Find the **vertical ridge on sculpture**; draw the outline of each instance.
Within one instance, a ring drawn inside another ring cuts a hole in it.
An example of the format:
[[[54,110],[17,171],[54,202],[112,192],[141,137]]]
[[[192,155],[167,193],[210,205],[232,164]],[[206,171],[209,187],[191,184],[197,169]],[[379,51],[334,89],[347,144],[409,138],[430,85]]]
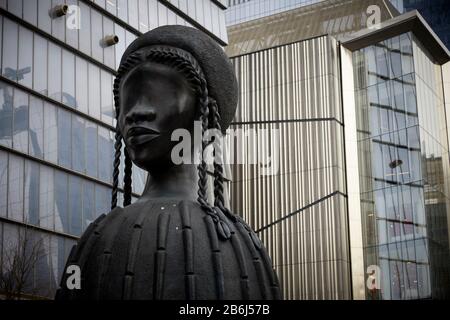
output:
[[[158,215],[157,236],[157,248],[155,265],[155,269],[154,292],[154,298],[158,300],[162,300],[163,298],[164,283],[166,262],[166,252],[167,234],[169,223],[170,216],[163,211]],[[164,210],[164,207],[161,207],[161,210]]]
[[[218,299],[223,301],[225,292],[224,286],[224,277],[222,259],[219,245],[219,241],[216,232],[211,216],[205,216],[204,219],[207,228],[212,254],[214,270],[214,275],[216,287],[217,300]]]
[[[196,290],[195,285],[194,260],[194,243],[191,225],[191,215],[189,211],[185,202],[180,202],[180,214],[182,223],[183,241],[185,264],[186,293],[186,299],[191,300],[195,299],[195,294]]]

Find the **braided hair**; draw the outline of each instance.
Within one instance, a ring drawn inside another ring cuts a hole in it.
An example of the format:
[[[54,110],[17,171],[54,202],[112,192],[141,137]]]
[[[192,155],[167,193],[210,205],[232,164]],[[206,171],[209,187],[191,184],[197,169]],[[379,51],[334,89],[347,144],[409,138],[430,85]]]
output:
[[[159,45],[140,49],[132,53],[123,61],[118,70],[118,74],[115,79],[113,89],[116,121],[114,166],[113,171],[113,182],[111,210],[117,206],[121,151],[123,138],[119,128],[120,103],[119,92],[120,83],[125,74],[142,62],[150,61],[166,65],[173,68],[182,74],[195,91],[197,95],[202,131],[201,161],[197,167],[198,173],[198,194],[197,201],[205,212],[212,217],[219,235],[224,239],[229,239],[231,235],[231,227],[225,216],[235,221],[239,219],[224,206],[223,168],[221,163],[214,161],[214,206],[210,205],[207,199],[207,184],[208,178],[207,165],[203,155],[209,143],[202,138],[208,129],[215,129],[221,131],[219,108],[216,101],[208,94],[207,81],[201,68],[196,59],[189,53],[181,49],[168,46]],[[124,196],[123,207],[131,204],[132,183],[132,162],[125,145],[124,150]],[[215,159],[222,157],[222,149],[219,141],[214,145]]]

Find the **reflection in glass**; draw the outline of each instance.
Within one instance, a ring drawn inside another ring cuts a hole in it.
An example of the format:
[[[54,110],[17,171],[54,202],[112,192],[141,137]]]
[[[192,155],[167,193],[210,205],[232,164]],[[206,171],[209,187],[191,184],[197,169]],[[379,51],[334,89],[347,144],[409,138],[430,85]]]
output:
[[[88,114],[88,62],[83,59],[76,57],[75,65],[76,75],[76,100],[75,105],[78,110],[84,113]]]
[[[82,199],[82,189],[81,178],[70,175],[69,178],[69,205],[70,227],[70,233],[77,236],[80,236],[82,231],[82,201],[79,200]]]
[[[113,124],[113,117],[114,119],[113,111],[113,107],[112,84],[112,75],[104,70],[101,70],[101,104],[102,120],[107,123],[111,125]]]
[[[63,68],[62,87],[62,102],[67,105],[72,107],[76,107],[75,90],[75,55],[66,50],[62,50],[62,64]]]
[[[28,94],[27,94],[20,90],[14,89],[14,97],[13,136],[13,148],[18,151],[28,153],[28,133],[29,121],[28,117],[29,113],[29,107]]]
[[[56,170],[54,174],[54,181],[55,191],[54,195],[55,205],[55,221],[54,219],[55,226],[55,230],[58,231],[68,233],[70,232],[69,228],[68,213],[68,175],[58,170]]]
[[[53,216],[54,214],[54,179],[53,175],[54,170],[45,165],[41,165],[40,168],[39,205],[39,218],[40,226],[48,229],[53,230],[54,226]]]
[[[43,139],[44,131],[43,124],[44,116],[43,105],[43,101],[33,96],[30,96],[29,118],[29,154],[39,158],[43,158]]]
[[[80,10],[80,18],[79,41],[79,49],[84,53],[90,55],[91,53],[91,32],[90,7],[86,4],[80,1],[78,3]]]
[[[18,28],[17,24],[6,18],[3,18],[3,36],[2,59],[2,75],[10,80],[17,81],[18,77],[18,60],[17,62],[18,54],[17,50],[18,48]]]
[[[95,194],[94,183],[88,181],[84,181],[83,184],[83,208],[82,229],[83,231],[87,228],[89,224],[93,222],[95,218]]]
[[[10,155],[9,158],[8,183],[8,218],[19,221],[23,221],[23,198],[24,168],[24,162],[23,158],[14,155]]]
[[[43,30],[48,33],[50,34],[51,32],[51,18],[49,14],[50,9],[52,8],[51,4],[51,0],[39,0],[38,11],[38,25],[39,29]]]
[[[84,173],[85,167],[85,154],[84,156],[85,148],[85,123],[84,119],[80,117],[72,116],[72,169]]]
[[[48,67],[48,95],[57,101],[61,102],[61,75],[61,48],[51,42],[48,42],[48,62],[49,60]]]
[[[0,150],[0,216],[6,217],[7,215],[7,197],[8,177],[8,154]]]
[[[7,85],[3,82],[0,82],[0,144],[8,147],[12,147],[12,142],[13,120],[13,87]]]
[[[33,55],[34,59],[33,64],[33,89],[38,92],[47,95],[47,40],[40,36],[34,33],[34,48]]]
[[[39,164],[33,161],[25,161],[25,174],[24,197],[24,207],[25,221],[31,224],[35,225],[39,225],[39,192],[40,194],[39,186],[40,182],[39,171]]]
[[[94,123],[86,122],[85,133],[85,153],[84,151],[85,158],[86,170],[86,174],[93,177],[97,177],[97,142],[98,136],[97,127]]]
[[[98,67],[92,64],[88,64],[89,87],[89,115],[100,120],[100,71]]]
[[[33,59],[32,55],[33,53],[33,33],[25,28],[23,27],[19,27],[19,47],[17,81],[27,87],[32,88],[32,81]]]
[[[59,162],[58,161],[58,129],[57,112],[56,107],[46,102],[44,104],[44,156],[45,160],[55,163]]]
[[[58,164],[62,166],[67,168],[71,168],[71,155],[72,147],[71,140],[72,142],[71,135],[71,114],[67,111],[61,108],[58,108],[57,129],[58,127]]]
[[[99,179],[109,183],[112,177],[111,170],[112,166],[113,144],[113,140],[112,133],[107,129],[99,126],[98,131],[98,165]]]

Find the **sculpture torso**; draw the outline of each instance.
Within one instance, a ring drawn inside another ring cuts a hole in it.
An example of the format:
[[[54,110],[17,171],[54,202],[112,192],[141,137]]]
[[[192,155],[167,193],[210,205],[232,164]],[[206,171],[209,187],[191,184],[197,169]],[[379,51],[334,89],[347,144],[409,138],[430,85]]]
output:
[[[67,265],[74,264],[80,266],[82,279],[81,290],[67,290],[64,285],[58,290],[57,298],[64,299],[249,299],[276,299],[280,297],[276,276],[273,271],[270,260],[264,248],[249,227],[240,218],[236,221],[227,220],[231,230],[231,238],[227,240],[220,239],[213,220],[196,202],[165,199],[138,202],[124,209],[116,208],[107,215],[102,216],[89,226],[77,246],[72,249]],[[62,277],[63,284],[67,277]]]

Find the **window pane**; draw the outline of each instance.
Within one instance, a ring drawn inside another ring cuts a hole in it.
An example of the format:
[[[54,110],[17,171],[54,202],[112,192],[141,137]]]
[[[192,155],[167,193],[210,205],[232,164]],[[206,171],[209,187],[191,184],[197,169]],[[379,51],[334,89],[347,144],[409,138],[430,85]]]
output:
[[[42,242],[42,253],[39,258],[36,262],[35,271],[35,294],[43,296],[51,296],[50,287],[50,276],[51,270],[50,265],[51,267],[50,258],[50,236],[45,234],[40,233],[37,239]]]
[[[51,18],[49,14],[49,12],[51,8],[51,0],[39,0],[38,11],[38,27],[48,33],[51,33]]]
[[[128,22],[128,10],[127,5],[128,1],[126,0],[117,0],[117,16],[122,20],[126,22]]]
[[[94,2],[100,6],[100,7],[104,9],[105,7],[105,0],[95,0]]]
[[[51,266],[51,287],[58,287],[63,273],[66,261],[65,256],[65,245],[64,247],[65,238],[60,236],[51,236],[51,252],[50,256]]]
[[[158,8],[158,25],[160,26],[164,25],[167,25],[167,8],[162,4],[158,2],[157,4]]]
[[[15,220],[23,221],[23,194],[24,172],[24,162],[23,158],[10,154],[9,159],[8,186],[8,217]]]
[[[0,144],[8,147],[12,147],[12,138],[13,116],[13,87],[9,86],[2,82],[0,82]]]
[[[19,42],[18,75],[18,82],[22,84],[27,87],[32,87],[32,76],[33,60],[32,56],[33,50],[33,33],[30,31],[20,26],[19,31]]]
[[[149,6],[148,4],[149,14],[149,24],[150,30],[156,28],[158,25],[158,7],[157,0],[149,0]]]
[[[15,89],[14,92],[14,115],[13,120],[13,149],[26,153],[28,153],[28,129],[29,121],[28,117],[29,113],[28,100],[28,94],[25,93],[19,90]]]
[[[67,105],[72,107],[76,107],[75,92],[75,56],[71,53],[66,50],[63,50],[62,53],[63,78],[62,91],[62,102]]]
[[[128,1],[128,10],[129,24],[136,29],[139,29],[138,20],[138,1]]]
[[[48,63],[48,95],[57,101],[61,101],[61,48],[55,45],[51,42],[48,42],[48,61],[51,63]]]
[[[95,196],[94,183],[89,181],[84,181],[83,184],[83,197],[82,195],[83,203],[83,223],[82,228],[83,226],[83,232],[87,227],[88,225],[94,221],[95,213]]]
[[[69,214],[71,223],[70,228],[70,233],[74,235],[81,236],[82,214],[82,192],[81,185],[82,181],[81,178],[74,176],[69,176]]]
[[[55,201],[55,230],[58,231],[69,233],[68,218],[67,216],[68,212],[68,175],[58,170],[55,170],[54,177],[55,195],[54,193]]]
[[[37,25],[38,0],[25,0],[23,4],[23,16],[24,20],[30,23],[35,26]]]
[[[43,109],[43,101],[30,95],[30,104],[29,111],[30,115],[29,142],[29,154],[35,156],[39,158],[43,158],[43,136],[44,132],[43,123],[44,114]]]
[[[148,19],[148,13],[147,0],[139,0],[139,4],[138,2],[139,8],[139,30],[144,33],[148,31],[149,24]]]
[[[106,182],[110,182],[111,180],[113,148],[113,141],[110,136],[110,132],[107,128],[99,127],[99,132],[98,139],[99,137],[98,146],[99,152],[98,150],[99,179],[100,179]]]
[[[107,0],[106,3],[106,10],[114,15],[118,15],[117,14],[116,4],[117,0]]]
[[[72,116],[72,168],[77,171],[84,173],[85,169],[85,158],[84,154],[85,148],[85,139],[84,135],[85,131],[84,119],[80,117]]]
[[[100,120],[100,71],[98,67],[90,63],[88,67],[89,83],[89,115],[90,115]]]
[[[92,39],[91,43],[92,49],[92,57],[97,60],[102,62],[103,60],[103,48],[101,47],[102,35],[103,37],[102,28],[102,17],[99,13],[94,10],[91,10],[91,27]]]
[[[34,52],[33,89],[38,92],[46,95],[48,94],[47,87],[47,40],[40,36],[34,33]]]
[[[88,112],[88,63],[83,59],[76,56],[76,69],[75,67],[76,73],[76,108],[80,111],[87,114]]]
[[[105,214],[109,212],[111,198],[110,195],[111,190],[108,188],[101,185],[95,185],[95,196],[96,214],[94,218],[95,219],[102,214]]]
[[[66,50],[63,50],[62,59],[64,68],[63,69],[63,93],[62,102],[67,105],[72,107],[76,107],[75,92],[75,56],[71,53]]]
[[[115,45],[111,45],[113,46],[105,46],[103,50],[103,63],[112,68],[114,68],[115,60],[115,55],[114,57],[115,49]],[[113,22],[105,17],[103,17],[103,37],[114,35],[114,26]],[[119,41],[121,40],[120,38]]]
[[[101,100],[102,120],[111,125],[113,124],[113,107],[112,84],[112,75],[106,71],[102,70],[101,73]]]
[[[56,108],[52,105],[46,102],[44,105],[44,157],[45,159],[54,163],[57,163],[58,147],[58,136],[57,117]]]
[[[115,67],[116,69],[120,66],[120,61],[125,50],[126,43],[125,34],[125,29],[120,26],[116,23],[114,26],[115,35],[119,37],[119,42],[114,46],[115,52],[115,57],[116,63]]]
[[[17,16],[18,17],[22,17],[22,0],[9,0],[8,3],[8,11]]]
[[[3,39],[2,66],[3,68],[2,73],[5,77],[14,81],[17,81],[17,67],[18,51],[17,53],[18,45],[18,26],[13,22],[5,18],[3,28]]]
[[[7,193],[8,173],[8,156],[6,152],[0,151],[0,216],[6,217],[7,215]]]
[[[24,202],[24,206],[25,220],[29,223],[35,225],[39,225],[39,184],[40,180],[39,175],[39,164],[33,161],[28,161],[28,159],[25,163],[25,171]]]
[[[40,226],[46,228],[53,230],[54,226],[53,224],[54,204],[54,179],[53,174],[54,170],[44,165],[40,165],[40,190],[39,205],[39,214]]]
[[[86,173],[90,176],[97,177],[97,140],[98,136],[97,129],[97,125],[90,122],[86,122],[86,142],[85,147],[86,149],[85,153],[86,169]]]
[[[63,166],[67,168],[71,168],[71,151],[72,147],[71,144],[71,115],[68,111],[58,108],[58,163]]]
[[[91,29],[90,14],[90,10],[89,6],[85,4],[80,1],[79,3],[80,11],[80,23],[79,38],[80,40],[79,49],[83,52],[89,55],[91,54]]]

